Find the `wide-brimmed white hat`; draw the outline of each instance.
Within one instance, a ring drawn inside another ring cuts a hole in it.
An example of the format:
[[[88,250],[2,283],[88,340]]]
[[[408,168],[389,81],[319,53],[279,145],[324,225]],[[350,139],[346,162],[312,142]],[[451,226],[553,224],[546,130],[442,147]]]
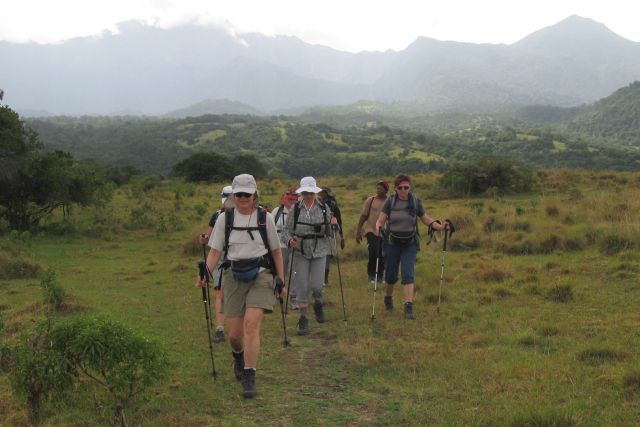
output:
[[[232,184],[232,194],[241,193],[246,193],[253,194],[256,192],[257,188],[256,182],[253,176],[248,174],[241,174],[234,177]]]
[[[232,186],[224,186],[220,195],[222,203],[224,204],[228,198],[232,193]]]
[[[300,188],[297,189],[296,192],[297,193],[307,192],[316,193],[320,192],[322,189],[318,187],[317,187],[315,178],[311,177],[305,177],[301,179],[300,184]]]

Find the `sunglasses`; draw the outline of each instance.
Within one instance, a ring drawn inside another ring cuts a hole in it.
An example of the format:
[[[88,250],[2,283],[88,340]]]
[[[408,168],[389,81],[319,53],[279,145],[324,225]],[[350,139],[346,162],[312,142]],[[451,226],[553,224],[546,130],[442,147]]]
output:
[[[396,188],[399,190],[409,190],[410,188],[410,186],[397,186]]]
[[[234,193],[234,197],[241,198],[249,198],[253,196],[253,194],[249,193],[241,192],[237,192],[239,193]]]
[[[315,193],[311,192],[304,192],[304,191],[300,193],[303,195],[315,195]]]
[[[221,198],[227,198],[231,195],[228,193],[221,193]]]

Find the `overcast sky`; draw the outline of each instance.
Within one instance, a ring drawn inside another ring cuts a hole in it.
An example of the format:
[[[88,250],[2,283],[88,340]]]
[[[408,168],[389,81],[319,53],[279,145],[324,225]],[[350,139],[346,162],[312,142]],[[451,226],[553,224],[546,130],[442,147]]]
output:
[[[420,35],[438,39],[480,43],[512,43],[541,28],[554,24],[570,15],[577,14],[603,23],[613,31],[628,39],[640,42],[640,0],[523,0],[519,1],[493,0],[321,0],[40,0],[0,0],[0,40],[19,41],[53,42],[80,36],[96,35],[107,29],[114,31],[118,22],[135,19],[162,27],[169,27],[190,22],[228,27],[239,33],[254,31],[269,35],[294,35],[307,42],[321,44],[348,51],[403,49]]]

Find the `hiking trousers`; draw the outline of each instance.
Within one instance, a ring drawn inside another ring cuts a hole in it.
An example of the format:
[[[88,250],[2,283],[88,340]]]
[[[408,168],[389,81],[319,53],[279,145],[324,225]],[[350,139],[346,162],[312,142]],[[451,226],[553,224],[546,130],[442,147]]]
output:
[[[381,281],[384,276],[384,258],[382,254],[380,246],[382,243],[382,238],[376,237],[372,232],[368,232],[365,237],[366,237],[368,245],[367,244],[368,253],[369,254],[367,267],[368,277],[371,279],[375,278],[376,274],[376,263],[379,255],[381,257],[378,261],[378,280]]]
[[[310,287],[314,301],[322,302],[325,265],[326,261],[326,256],[308,259],[296,251],[294,255],[294,262],[293,267],[295,276],[296,296],[297,303],[307,303],[309,288]]]

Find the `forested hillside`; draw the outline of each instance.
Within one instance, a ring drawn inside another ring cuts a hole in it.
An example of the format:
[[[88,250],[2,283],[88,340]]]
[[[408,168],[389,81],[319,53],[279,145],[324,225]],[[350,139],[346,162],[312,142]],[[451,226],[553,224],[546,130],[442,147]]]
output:
[[[636,142],[640,139],[640,81],[637,81],[618,90],[608,97],[604,98],[580,112],[567,126],[571,129],[600,137],[613,137]]]
[[[367,175],[390,174],[399,170],[413,172],[443,169],[447,162],[473,159],[487,155],[507,157],[534,166],[543,166],[631,170],[640,166],[640,152],[612,142],[602,144],[576,135],[537,129],[524,125],[520,128],[502,125],[490,120],[474,122],[469,120],[470,126],[461,130],[430,132],[395,128],[373,123],[367,125],[339,128],[323,124],[298,123],[284,117],[261,118],[246,116],[208,115],[200,117],[183,119],[149,119],[92,117],[40,119],[29,120],[27,124],[37,131],[47,148],[69,151],[76,157],[119,166],[130,165],[151,173],[168,174],[174,164],[195,152],[211,151],[225,154],[246,152],[257,156],[271,172],[296,177],[311,174],[321,176],[351,174]]]

